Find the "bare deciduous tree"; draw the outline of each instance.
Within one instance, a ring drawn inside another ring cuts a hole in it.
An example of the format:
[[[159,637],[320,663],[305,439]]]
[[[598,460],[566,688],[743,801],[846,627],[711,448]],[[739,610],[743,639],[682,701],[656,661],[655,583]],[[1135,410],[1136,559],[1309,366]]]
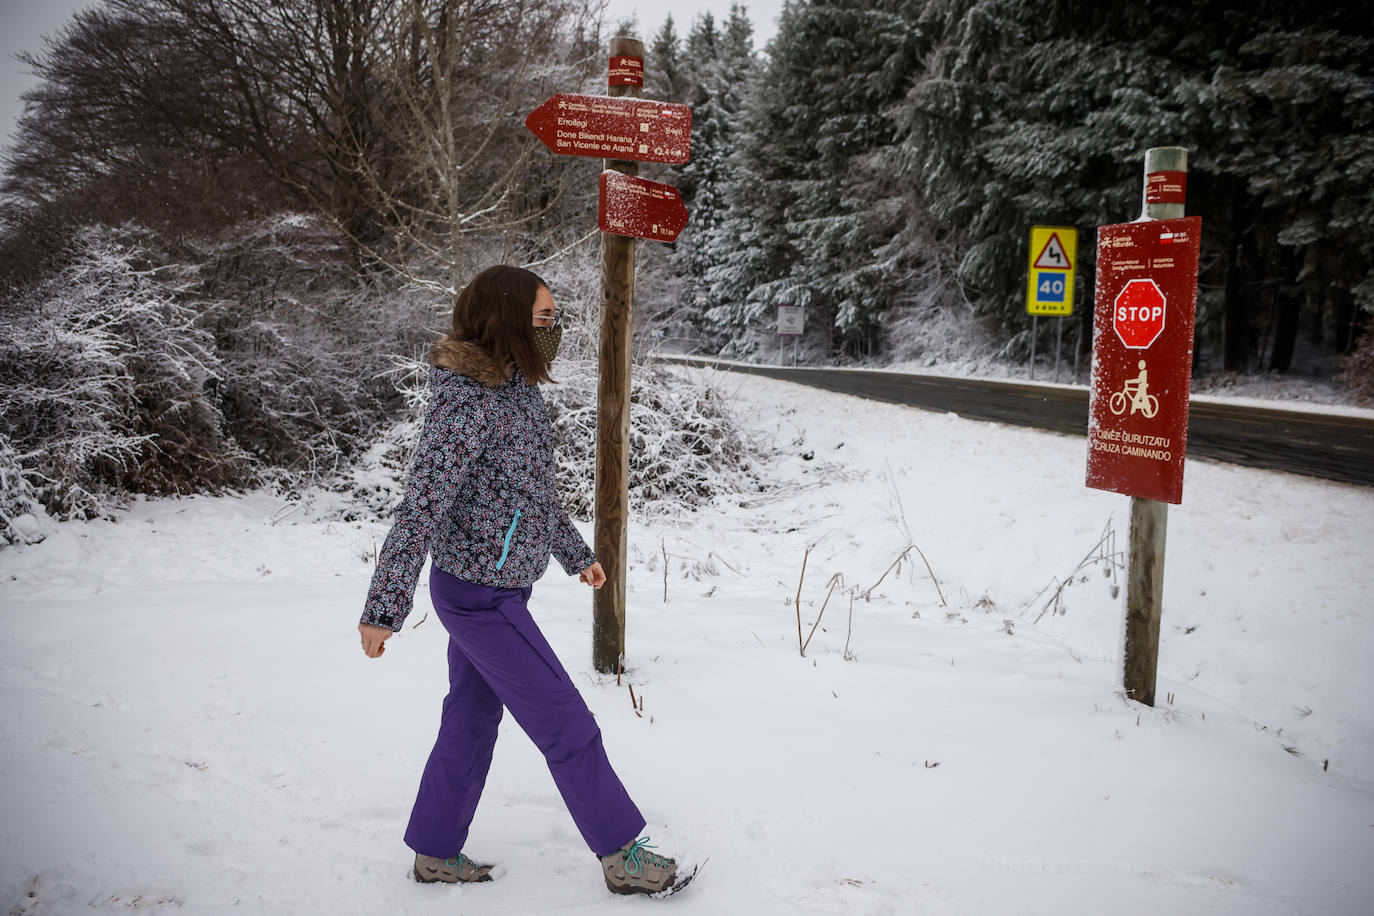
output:
[[[390,232],[389,247],[367,246],[370,254],[422,286],[453,292],[471,267],[466,240],[474,234],[518,233],[548,215],[561,199],[568,166],[551,161],[523,128],[524,115],[553,91],[579,87],[596,67],[597,23],[582,0],[487,0],[455,4],[438,0],[409,0],[390,9],[372,34],[371,50],[386,97],[379,99],[394,156],[382,160],[359,157],[354,161],[372,196],[384,206]]]
[[[110,0],[80,14],[41,52],[23,58],[44,81],[29,94],[16,145],[6,156],[4,195],[32,213],[63,208],[86,213],[102,199],[129,204],[141,186],[156,188],[162,198],[144,208],[196,210],[260,194],[264,177],[275,187],[279,205],[328,213],[351,242],[359,266],[372,259],[432,281],[437,265],[445,287],[462,268],[461,237],[476,232],[502,232],[545,213],[558,202],[565,165],[531,161],[532,140],[522,128],[524,113],[553,89],[575,88],[598,63],[599,20],[584,0],[182,0]],[[114,221],[143,213],[103,213],[100,218]],[[227,178],[230,184],[216,195],[215,182]],[[261,216],[269,207],[255,207],[247,216]]]

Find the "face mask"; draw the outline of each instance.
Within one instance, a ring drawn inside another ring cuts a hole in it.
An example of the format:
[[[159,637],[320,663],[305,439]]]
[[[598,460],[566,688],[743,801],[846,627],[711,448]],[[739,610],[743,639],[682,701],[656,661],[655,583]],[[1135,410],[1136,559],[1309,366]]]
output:
[[[562,327],[532,327],[536,348],[550,365],[557,355],[562,335]]]

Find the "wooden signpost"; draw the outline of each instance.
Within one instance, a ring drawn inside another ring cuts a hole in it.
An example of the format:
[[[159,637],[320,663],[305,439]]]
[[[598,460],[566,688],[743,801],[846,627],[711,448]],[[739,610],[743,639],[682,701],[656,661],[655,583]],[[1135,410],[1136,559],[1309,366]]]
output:
[[[1131,496],[1123,683],[1127,697],[1153,707],[1155,700],[1168,503],[1181,503],[1184,456],[1186,447],[1201,220],[1183,217],[1186,182],[1186,149],[1157,148],[1146,151],[1144,218],[1132,223],[1099,227],[1095,292],[1094,337],[1086,485]]]
[[[606,583],[593,594],[593,666],[602,673],[616,673],[625,652],[630,387],[635,237],[672,242],[685,225],[688,217],[679,191],[671,186],[638,178],[638,162],[686,163],[690,156],[691,112],[687,106],[640,99],[643,76],[643,42],[624,36],[611,38],[607,97],[558,92],[526,117],[526,127],[554,153],[605,158],[600,184],[599,226],[602,230],[600,335],[598,388],[594,550],[606,573]]]

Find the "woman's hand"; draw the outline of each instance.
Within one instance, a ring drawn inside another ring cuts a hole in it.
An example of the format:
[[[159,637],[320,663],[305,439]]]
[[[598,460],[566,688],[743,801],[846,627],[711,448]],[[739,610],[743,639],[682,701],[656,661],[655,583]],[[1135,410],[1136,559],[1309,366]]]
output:
[[[384,642],[393,635],[393,631],[388,628],[363,624],[359,624],[358,628],[361,635],[363,652],[370,658],[379,658],[385,650]]]
[[[595,562],[579,574],[579,580],[597,589],[601,588],[606,579],[604,571],[599,562]]]

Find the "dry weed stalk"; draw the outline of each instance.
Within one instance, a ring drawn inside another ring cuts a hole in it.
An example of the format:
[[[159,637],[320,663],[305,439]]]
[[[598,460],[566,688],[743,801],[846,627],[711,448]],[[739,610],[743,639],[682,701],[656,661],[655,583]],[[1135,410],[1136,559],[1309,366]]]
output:
[[[947,607],[947,601],[929,563],[924,554],[916,544],[912,543],[899,554],[874,585],[860,593],[857,588],[849,589],[850,599],[849,623],[844,652],[844,659],[852,661],[849,645],[852,634],[852,622],[853,600],[856,595],[861,595],[865,601],[869,601],[873,592],[889,574],[896,570],[912,550],[916,551],[923,561],[940,598],[941,606]],[[810,631],[803,640],[800,601],[801,594],[807,563],[812,547],[807,547],[805,551],[795,599],[799,650],[801,657],[805,657],[805,652],[821,620],[829,600],[837,588],[844,588],[843,573],[835,573],[828,582],[828,591]]]
[[[803,657],[805,649],[801,633],[802,625],[801,621],[800,598],[807,562],[812,547],[807,547],[805,551],[794,604],[796,608],[798,639],[799,646]]]
[[[872,593],[890,573],[899,568],[901,563],[912,550],[916,551],[923,561],[939,596],[941,606],[948,607],[947,602],[941,588],[925,555],[916,544],[912,543],[901,552],[876,583],[863,593],[864,600],[868,602]]]
[[[842,657],[847,661],[856,660],[850,651],[849,645],[852,634],[852,624],[854,597],[854,593],[851,589],[850,594],[848,621],[846,639]]]
[[[1056,576],[1028,602],[1026,608],[1035,603],[1051,586],[1055,586],[1054,591],[1046,600],[1034,622],[1038,624],[1047,613],[1060,607],[1063,592],[1078,576],[1081,571],[1088,567],[1101,563],[1106,564],[1103,574],[1113,578],[1112,596],[1116,597],[1118,590],[1115,580],[1116,570],[1124,565],[1115,548],[1115,535],[1110,515],[1099,539],[1068,576],[1061,580]]]
[[[843,585],[843,577],[841,573],[836,573],[830,578],[828,591],[811,629],[806,638],[805,642],[801,643],[800,648],[801,657],[805,657],[805,651],[818,627],[830,598],[836,588]]]

